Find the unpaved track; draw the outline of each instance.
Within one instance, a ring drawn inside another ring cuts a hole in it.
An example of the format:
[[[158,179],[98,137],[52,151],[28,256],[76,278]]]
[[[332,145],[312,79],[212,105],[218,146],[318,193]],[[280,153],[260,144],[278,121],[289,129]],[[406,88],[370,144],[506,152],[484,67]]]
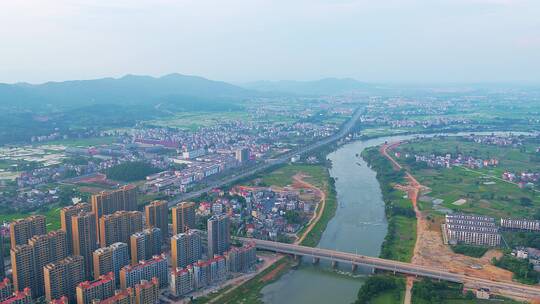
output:
[[[303,188],[313,189],[318,194],[320,201],[316,208],[316,212],[313,216],[308,223],[308,227],[304,232],[294,243],[297,244],[301,244],[317,223],[320,219],[326,207],[326,193],[322,190],[312,184],[305,181],[304,178],[308,176],[298,173],[292,177],[295,183]]]

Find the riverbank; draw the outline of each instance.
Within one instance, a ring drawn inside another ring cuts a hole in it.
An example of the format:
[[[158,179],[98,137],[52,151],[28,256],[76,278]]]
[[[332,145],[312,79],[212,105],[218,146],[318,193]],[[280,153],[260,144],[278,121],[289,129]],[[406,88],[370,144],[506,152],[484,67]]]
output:
[[[361,156],[376,174],[376,178],[380,186],[385,206],[385,214],[388,224],[388,228],[387,233],[381,246],[381,252],[379,256],[382,258],[406,262],[410,262],[412,259],[416,242],[417,226],[416,213],[406,193],[402,191],[395,189],[395,184],[406,184],[406,180],[405,173],[394,166],[380,151],[378,146],[366,148],[362,153]],[[387,274],[383,273],[369,277],[358,293],[356,304],[371,303],[402,303],[407,295],[405,292],[407,282],[404,277]]]
[[[388,231],[384,241],[381,247],[381,258],[396,260],[406,262],[410,262],[413,255],[416,238],[416,215],[407,194],[394,188],[395,183],[403,184],[406,183],[405,175],[403,171],[396,171],[388,159],[381,154],[378,147],[366,148],[362,154],[363,158],[376,173],[376,177],[380,185],[385,205],[385,213],[388,223]]]

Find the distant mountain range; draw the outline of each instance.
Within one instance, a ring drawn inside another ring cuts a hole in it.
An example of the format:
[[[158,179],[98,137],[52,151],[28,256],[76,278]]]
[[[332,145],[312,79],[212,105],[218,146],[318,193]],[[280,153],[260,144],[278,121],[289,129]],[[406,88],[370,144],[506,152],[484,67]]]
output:
[[[161,77],[127,75],[121,78],[106,78],[91,80],[79,80],[59,82],[50,82],[35,85],[26,83],[8,84],[0,84],[0,106],[15,106],[23,108],[70,107],[81,107],[99,104],[110,104],[127,105],[144,104],[148,105],[166,103],[181,104],[187,101],[205,102],[233,102],[245,99],[249,97],[285,95],[337,95],[370,88],[370,85],[348,78],[343,79],[333,78],[328,78],[315,81],[261,81],[238,85],[206,79],[201,77],[176,74],[172,74]]]
[[[253,95],[249,90],[224,82],[209,80],[201,77],[176,74],[172,74],[157,78],[146,76],[127,75],[121,78],[107,78],[92,80],[82,80],[58,82],[51,82],[35,85],[25,83],[11,84],[0,84],[0,99],[3,105],[34,106],[44,106],[48,105],[57,106],[78,107],[96,104],[118,104],[122,105],[145,104],[156,104],[164,102],[180,102],[191,99],[235,100]]]
[[[295,81],[291,80],[273,81],[260,81],[252,82],[240,85],[247,89],[264,92],[282,93],[298,95],[339,95],[359,91],[363,91],[374,88],[373,85],[361,82],[351,78],[327,78],[313,81]]]

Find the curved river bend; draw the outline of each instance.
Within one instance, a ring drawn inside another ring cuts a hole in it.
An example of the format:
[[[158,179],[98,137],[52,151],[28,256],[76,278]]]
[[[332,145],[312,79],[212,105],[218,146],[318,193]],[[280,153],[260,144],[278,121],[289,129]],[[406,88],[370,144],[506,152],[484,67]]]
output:
[[[387,225],[380,186],[376,178],[376,173],[370,169],[360,155],[363,150],[369,147],[380,145],[386,141],[390,142],[414,138],[419,135],[405,135],[378,138],[365,141],[357,141],[344,145],[327,156],[332,162],[331,176],[336,179],[336,186],[338,205],[335,216],[329,223],[317,247],[332,249],[375,257],[379,255],[381,245],[387,232]],[[340,270],[341,274],[332,271],[330,266],[322,261],[320,265],[316,266],[311,265],[311,261],[305,260],[297,270],[293,270],[283,276],[277,281],[262,289],[263,301],[270,304],[294,303],[301,304],[316,304],[320,303],[347,304],[352,303],[356,299],[358,290],[369,273],[369,269],[359,269],[355,275],[351,274],[349,270],[350,265],[343,265]],[[444,135],[465,135],[471,133],[457,133]],[[476,132],[476,134],[491,134],[492,132]],[[420,135],[428,138],[434,135]],[[506,132],[493,132],[500,134]]]
[[[378,256],[382,242],[387,232],[387,227],[381,191],[374,171],[370,169],[359,154],[366,148],[384,143],[388,138],[379,138],[366,141],[358,141],[345,145],[327,156],[332,161],[331,176],[336,179],[336,186],[338,206],[334,217],[329,223],[317,247],[334,249],[371,256]],[[305,260],[297,270],[290,271],[274,283],[267,286],[262,290],[264,302],[273,304],[292,303],[336,303],[350,303],[355,300],[358,290],[368,273],[366,269],[359,269],[354,277],[350,272],[345,275],[336,273],[322,261],[319,266],[312,266],[309,260]],[[349,271],[348,265],[343,265],[343,272]],[[392,136],[392,140],[398,139]]]

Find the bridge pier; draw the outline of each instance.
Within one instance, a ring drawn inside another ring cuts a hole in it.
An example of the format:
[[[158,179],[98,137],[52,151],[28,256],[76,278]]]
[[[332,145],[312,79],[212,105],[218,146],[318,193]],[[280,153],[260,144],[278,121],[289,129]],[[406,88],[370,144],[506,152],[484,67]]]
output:
[[[334,260],[334,261],[331,262],[332,268],[335,269],[337,268],[338,262]]]
[[[355,273],[357,269],[357,266],[359,265],[355,264],[351,264],[351,269],[352,273]]]
[[[312,262],[313,265],[315,265],[319,263],[320,259],[316,257],[313,257]]]

